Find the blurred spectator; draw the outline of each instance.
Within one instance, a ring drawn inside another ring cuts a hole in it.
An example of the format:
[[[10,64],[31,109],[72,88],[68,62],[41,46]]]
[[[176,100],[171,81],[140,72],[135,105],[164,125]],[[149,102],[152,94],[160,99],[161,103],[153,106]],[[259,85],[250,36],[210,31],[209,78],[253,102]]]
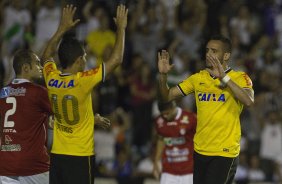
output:
[[[252,41],[252,38],[257,32],[259,30],[258,21],[250,12],[248,7],[244,5],[241,5],[240,8],[239,8],[236,16],[231,18],[230,23],[231,33],[239,38],[240,44],[241,45],[243,49],[249,49],[250,46]]]
[[[176,40],[177,38],[180,42],[180,45],[177,50],[179,51],[177,52],[186,52],[192,59],[196,59],[200,57],[199,52],[198,52],[200,48],[200,39],[202,36],[202,26],[198,25],[198,22],[193,22],[195,21],[191,18],[187,17],[181,22],[178,30],[176,30]]]
[[[5,56],[7,54],[12,54],[12,51],[19,47],[23,47],[27,38],[27,33],[31,31],[31,26],[30,28],[31,20],[31,15],[30,11],[26,8],[26,1],[16,0],[12,0],[9,5],[4,8],[3,22],[3,26],[4,30],[3,35],[4,40],[3,41],[3,47],[2,47]]]
[[[158,19],[156,8],[157,6],[150,5],[149,3],[146,3],[146,0],[140,0],[137,4],[134,15],[132,13],[132,18],[129,27],[129,35],[131,40],[133,44],[133,54],[140,54],[144,58],[145,62],[149,64],[150,68],[154,70],[156,66],[155,60],[157,49],[163,45],[164,43],[163,37],[165,32],[165,23]],[[165,16],[162,10],[160,15]],[[162,5],[161,3],[157,5]]]
[[[109,129],[95,128],[95,132],[94,137],[95,141],[95,145],[96,165],[96,171],[95,175],[98,177],[105,177],[109,171],[113,166],[113,164],[115,157],[115,135],[111,128]]]
[[[263,168],[266,175],[266,180],[269,181],[273,181],[273,175],[275,172],[275,164],[279,157],[282,153],[282,122],[279,121],[279,116],[277,111],[271,111],[264,115],[266,116],[264,117],[262,124],[261,142],[260,151],[260,156],[262,159],[262,168]]]
[[[154,99],[156,95],[156,89],[155,82],[152,71],[147,63],[141,63],[141,66],[137,69],[139,69],[131,79],[129,84],[130,86],[131,99],[132,121],[132,128],[133,144],[138,147],[136,148],[140,154],[144,154],[144,150],[147,143],[151,140],[152,120],[152,104]]]
[[[249,167],[248,178],[249,182],[261,182],[265,181],[265,174],[261,168],[260,164],[260,160],[258,155],[251,155],[249,163]]]
[[[105,115],[115,116],[117,106],[124,109],[129,119],[128,128],[124,131],[123,125],[114,124],[110,132],[98,130],[97,137],[109,135],[104,141],[109,141],[109,145],[104,147],[109,148],[118,141],[117,150],[125,143],[133,147],[130,153],[133,161],[132,167],[138,167],[136,162],[149,157],[149,151],[152,140],[150,126],[152,116],[150,106],[144,106],[156,100],[156,95],[148,90],[137,88],[143,85],[138,78],[145,62],[153,73],[156,68],[156,56],[157,50],[168,47],[174,65],[173,72],[169,77],[169,81],[172,85],[177,81],[184,79],[186,75],[197,72],[205,64],[202,60],[205,50],[203,41],[213,33],[220,33],[231,38],[233,47],[231,69],[246,71],[254,82],[255,96],[255,107],[243,110],[241,117],[241,125],[244,136],[242,140],[247,143],[244,149],[242,144],[243,157],[249,158],[244,154],[260,154],[264,144],[269,147],[273,146],[276,140],[278,145],[278,137],[272,136],[270,129],[274,128],[267,123],[271,117],[267,113],[273,111],[278,112],[277,122],[282,122],[282,88],[281,84],[282,56],[282,0],[196,0],[121,0],[117,1],[113,0],[83,0],[77,1],[73,0],[63,1],[48,0],[44,1],[40,0],[0,0],[0,6],[0,45],[2,45],[0,57],[0,85],[9,83],[15,77],[12,65],[12,53],[19,48],[29,46],[39,52],[59,20],[61,4],[72,3],[78,6],[76,16],[82,20],[74,32],[79,39],[87,44],[88,49],[92,51],[87,57],[87,68],[92,68],[105,59],[112,49],[115,38],[111,36],[113,21],[107,18],[114,13],[117,4],[124,3],[129,6],[129,15],[124,62],[122,67],[118,68],[107,82],[100,85],[99,89],[92,92],[94,109]],[[261,158],[261,165],[267,180],[272,177],[273,181],[282,180],[282,154],[276,158],[269,156],[276,163],[270,164],[265,158]],[[193,95],[177,100],[177,104],[184,109],[195,110]],[[94,32],[100,40],[94,43],[92,39],[88,40]],[[108,154],[116,158],[115,147]],[[139,100],[139,105],[133,106],[131,102],[136,101],[136,96]],[[154,89],[154,74],[150,78],[151,85]],[[244,173],[239,166],[237,173],[244,177]],[[136,146],[136,140],[143,146]],[[280,149],[281,145],[274,147],[276,150]],[[263,142],[266,136],[270,141]],[[151,97],[149,101],[143,95]],[[101,31],[103,24],[106,31]],[[281,171],[280,175],[277,171],[278,167]],[[115,122],[122,122],[120,119]],[[102,98],[104,103],[100,103]],[[135,118],[132,122],[130,118]],[[115,133],[119,131],[119,136]]]
[[[194,1],[192,0],[182,0],[178,8],[179,9],[178,12],[181,17],[178,17],[178,19],[182,19],[186,17],[194,19],[193,22],[197,23],[198,24],[205,25],[207,16],[207,6],[205,1],[203,0]]]
[[[135,176],[137,179],[138,180],[134,182],[138,182],[138,184],[143,184],[145,179],[148,178],[152,178],[153,176],[153,165],[155,152],[156,150],[154,146],[151,147],[149,154],[145,158],[141,159],[137,166],[136,167]],[[159,162],[159,165],[161,169],[161,162]]]
[[[112,172],[114,177],[115,177],[118,184],[132,184],[133,167],[133,163],[132,163],[128,147],[125,144],[119,151],[117,154],[117,157],[114,163]]]
[[[95,129],[95,141],[96,159],[97,171],[96,175],[104,177],[104,176],[108,176],[113,166],[116,155],[120,150],[127,142],[126,137],[126,131],[128,130],[130,121],[128,114],[121,108],[118,108],[110,114],[109,117],[112,123],[111,127],[108,129],[103,129],[99,128]]]
[[[98,21],[98,25],[96,29],[90,30],[90,33],[87,35],[86,40],[90,53],[93,54],[96,59],[96,61],[97,65],[103,62],[103,54],[106,48],[109,47],[113,47],[116,39],[115,34],[111,29],[110,24],[110,19],[108,14],[106,10],[102,7],[98,7],[95,11],[95,17],[96,17]]]
[[[6,55],[2,57],[2,60],[5,72],[4,79],[4,85],[5,85],[11,82],[15,77],[15,73],[13,67],[13,57],[14,53],[18,50],[17,49],[16,47],[15,50],[12,51],[11,55]]]
[[[34,51],[41,52],[46,43],[56,31],[59,24],[60,19],[61,15],[61,11],[60,4],[56,4],[56,0],[47,0],[42,3],[36,15],[35,39]]]
[[[0,89],[4,86],[4,82],[5,72],[2,60],[0,57]]]
[[[246,152],[242,152],[241,150],[239,157],[239,164],[236,172],[235,177],[234,179],[236,184],[248,184],[248,172],[249,168],[248,163],[248,157]]]

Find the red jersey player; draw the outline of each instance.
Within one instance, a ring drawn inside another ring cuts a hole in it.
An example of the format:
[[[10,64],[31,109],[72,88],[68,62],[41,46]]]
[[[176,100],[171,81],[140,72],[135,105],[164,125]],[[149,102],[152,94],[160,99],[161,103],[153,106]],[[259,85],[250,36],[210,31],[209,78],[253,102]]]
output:
[[[169,184],[173,183],[182,184],[193,184],[193,138],[195,133],[196,127],[196,116],[193,112],[188,112],[176,106],[174,102],[168,102],[166,103],[159,103],[158,105],[161,115],[156,119],[155,124],[156,131],[158,135],[157,147],[156,152],[153,172],[154,176],[158,179],[160,174],[160,170],[158,162],[161,158],[162,166],[162,171],[161,175],[160,184]]]
[[[49,158],[46,146],[46,141],[48,118],[51,113],[51,109],[48,98],[47,91],[45,88],[30,82],[34,79],[42,76],[42,74],[39,63],[39,59],[32,51],[26,50],[20,50],[14,55],[13,66],[17,77],[7,86],[1,89],[0,98],[0,128],[1,132],[0,153],[0,183],[27,184],[49,184]]]

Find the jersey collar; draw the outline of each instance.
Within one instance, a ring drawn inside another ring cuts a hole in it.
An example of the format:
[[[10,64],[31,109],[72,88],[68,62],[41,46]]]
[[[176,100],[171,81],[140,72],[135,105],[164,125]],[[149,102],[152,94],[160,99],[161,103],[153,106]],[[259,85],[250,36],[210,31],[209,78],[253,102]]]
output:
[[[231,67],[227,67],[225,71],[224,71],[226,74],[230,72],[232,70]],[[211,75],[210,73],[210,76],[214,79],[216,79],[216,77]]]
[[[178,120],[180,117],[182,113],[182,109],[178,107],[177,108],[177,114],[175,118],[175,120]]]
[[[14,79],[12,82],[12,84],[19,84],[27,82],[31,82],[29,80],[25,79]]]

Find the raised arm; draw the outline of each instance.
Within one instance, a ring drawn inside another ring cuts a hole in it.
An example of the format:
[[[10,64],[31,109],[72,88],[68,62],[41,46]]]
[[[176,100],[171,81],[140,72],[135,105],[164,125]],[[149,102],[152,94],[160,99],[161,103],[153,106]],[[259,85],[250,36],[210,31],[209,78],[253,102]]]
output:
[[[52,61],[57,49],[57,47],[60,41],[64,34],[72,28],[80,21],[79,19],[73,20],[76,9],[77,8],[72,5],[65,5],[67,6],[63,8],[63,10],[60,23],[57,30],[50,40],[49,41],[43,53],[41,60],[43,62],[42,64],[47,61]]]
[[[111,54],[110,58],[105,62],[105,74],[107,75],[112,72],[115,68],[121,64],[123,60],[124,47],[125,33],[125,29],[127,25],[127,18],[128,10],[124,5],[120,5],[117,7],[117,11],[115,19],[114,18],[117,27],[116,38],[116,39],[113,51]]]
[[[174,66],[169,63],[169,58],[170,58],[169,54],[166,50],[162,50],[162,52],[159,52],[158,55],[158,61],[159,79],[158,78],[159,83],[160,101],[165,102],[170,101],[182,96],[182,94],[178,88],[176,87],[169,88],[169,87],[167,84],[167,75],[168,73],[172,68]]]

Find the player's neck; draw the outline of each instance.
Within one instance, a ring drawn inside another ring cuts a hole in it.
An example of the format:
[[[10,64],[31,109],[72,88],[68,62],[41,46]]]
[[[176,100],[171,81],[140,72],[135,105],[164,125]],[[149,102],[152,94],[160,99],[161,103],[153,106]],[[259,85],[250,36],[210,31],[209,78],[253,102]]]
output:
[[[62,72],[65,73],[75,74],[78,72],[72,68],[65,68],[67,69],[63,69]]]
[[[25,79],[29,81],[31,81],[31,77],[30,77],[26,75],[20,74],[21,75],[16,75],[15,79]]]
[[[79,67],[77,65],[73,65],[69,67],[67,67],[67,68],[62,70],[63,73],[66,73],[75,74],[82,71],[79,70]]]

